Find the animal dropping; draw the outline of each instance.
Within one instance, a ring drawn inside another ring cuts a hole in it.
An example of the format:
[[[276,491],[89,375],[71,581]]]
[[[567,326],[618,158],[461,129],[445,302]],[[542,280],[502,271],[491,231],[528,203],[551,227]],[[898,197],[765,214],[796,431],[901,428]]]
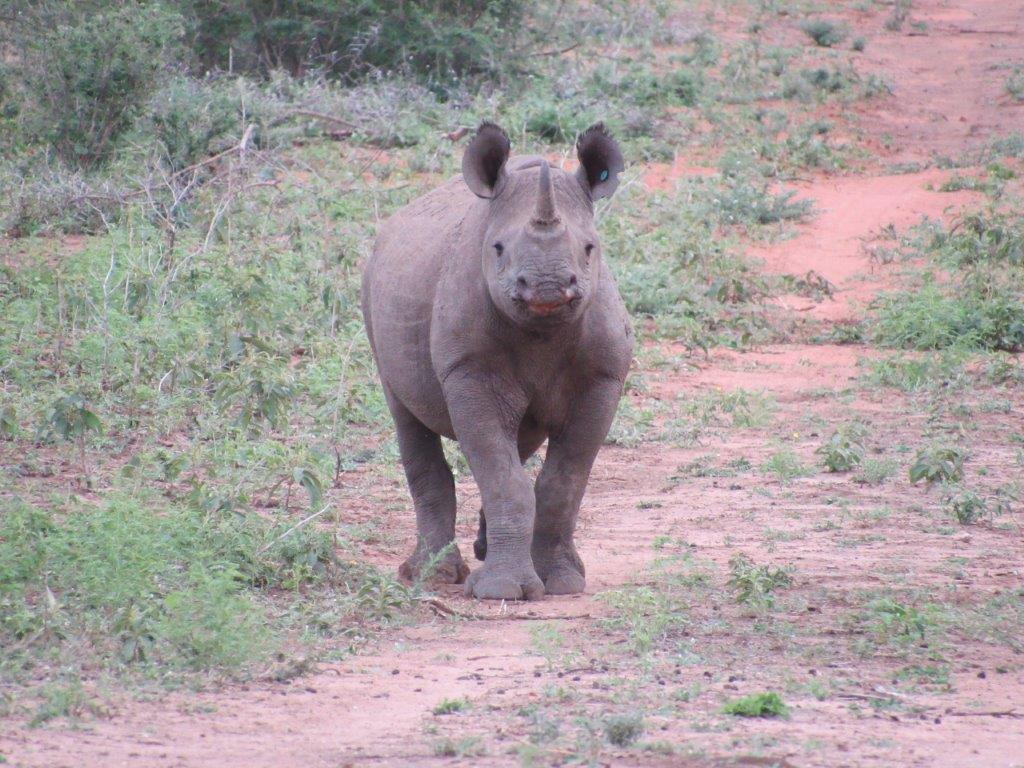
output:
[[[397,434],[400,451],[416,514],[418,544],[399,570],[403,578],[416,578],[430,565],[436,578],[466,585],[467,594],[490,599],[536,599],[544,595],[583,592],[585,569],[572,541],[577,517],[593,462],[614,418],[632,354],[633,336],[627,312],[603,257],[594,222],[593,202],[613,193],[624,165],[620,148],[600,123],[591,127],[576,142],[579,169],[573,174],[551,167],[543,157],[510,158],[510,139],[496,124],[483,122],[465,150],[461,174],[398,211],[382,226],[363,275],[362,304],[366,327]],[[441,436],[458,440],[482,496],[479,535],[473,549],[484,565],[471,574],[454,542],[456,510],[454,479],[442,451]],[[534,485],[522,465],[547,440],[545,462]]]

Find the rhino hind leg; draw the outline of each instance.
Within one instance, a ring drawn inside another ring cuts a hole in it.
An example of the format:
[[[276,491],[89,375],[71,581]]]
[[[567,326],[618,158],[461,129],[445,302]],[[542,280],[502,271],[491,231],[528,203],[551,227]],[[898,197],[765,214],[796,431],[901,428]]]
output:
[[[415,509],[417,524],[417,544],[413,552],[399,568],[399,575],[410,582],[421,578],[456,584],[465,582],[469,571],[454,540],[455,536],[456,501],[453,475],[444,455],[440,436],[423,425],[398,400],[388,393],[388,403],[395,421],[401,457]]]

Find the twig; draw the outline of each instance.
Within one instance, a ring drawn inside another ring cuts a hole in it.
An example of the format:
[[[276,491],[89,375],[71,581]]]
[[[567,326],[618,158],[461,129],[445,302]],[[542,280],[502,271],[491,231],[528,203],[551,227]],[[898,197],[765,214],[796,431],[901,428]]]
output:
[[[265,544],[257,550],[257,555],[261,555],[270,548],[297,530],[321,515],[329,509],[329,504],[317,512],[308,516],[294,525],[272,541]]]
[[[1003,711],[991,711],[969,712],[963,711],[947,712],[942,716],[962,716],[967,717],[980,716],[1003,717],[1015,718],[1020,719],[1024,719],[1024,713],[1019,713],[1012,709]]]
[[[532,53],[529,55],[533,57],[550,56],[558,56],[571,51],[579,47],[583,42],[578,41],[564,48],[560,49]]]
[[[343,126],[351,130],[355,130],[359,127],[350,122],[332,115],[311,110],[305,109],[300,109],[291,111],[275,122],[279,122],[294,116],[303,116],[328,122]]]
[[[429,606],[436,612],[442,615],[456,617],[471,620],[513,620],[536,621],[587,619],[591,618],[591,614],[555,615],[508,614],[500,615],[493,615],[462,612],[453,608],[436,598],[427,596],[416,598]]]

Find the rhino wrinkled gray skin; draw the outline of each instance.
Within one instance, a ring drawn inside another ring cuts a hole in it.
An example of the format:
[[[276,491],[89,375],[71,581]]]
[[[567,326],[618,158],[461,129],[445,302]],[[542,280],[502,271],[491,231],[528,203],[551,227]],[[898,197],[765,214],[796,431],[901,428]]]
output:
[[[413,578],[444,549],[434,576],[454,584],[466,581],[466,594],[493,599],[536,599],[545,594],[579,593],[585,588],[584,569],[573,542],[577,515],[593,462],[613,419],[632,355],[633,336],[628,315],[602,255],[594,223],[593,202],[612,193],[624,166],[620,148],[598,123],[576,141],[580,168],[572,175],[535,156],[509,159],[509,138],[497,125],[483,122],[465,152],[461,174],[395,213],[382,227],[363,276],[362,299],[365,323],[395,427],[416,514],[419,544],[399,570],[405,578]],[[471,574],[454,543],[456,504],[453,476],[443,454],[440,435],[458,440],[482,495],[481,534],[474,548],[484,565]],[[522,464],[548,439],[544,463],[534,488]]]

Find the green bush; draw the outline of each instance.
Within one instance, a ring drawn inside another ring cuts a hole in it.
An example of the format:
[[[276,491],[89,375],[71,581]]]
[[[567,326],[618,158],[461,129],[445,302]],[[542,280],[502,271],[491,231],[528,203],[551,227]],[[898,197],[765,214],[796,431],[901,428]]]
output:
[[[86,168],[109,159],[119,138],[129,129],[155,87],[165,63],[171,59],[183,29],[181,16],[156,2],[114,4],[63,0],[45,0],[39,3],[21,2],[8,25],[5,37],[12,53],[10,67],[15,81],[20,82],[20,128],[29,140],[49,144],[63,161]]]
[[[506,72],[518,54],[517,39],[522,35],[530,0],[458,0],[446,3],[435,0],[364,0],[355,3],[342,0],[194,0],[186,4],[190,39],[198,64],[203,71],[218,69],[266,74],[280,68],[297,77],[317,68],[353,80],[373,72],[411,74],[434,84],[446,84],[463,77],[481,74],[496,75]]]
[[[237,89],[233,94],[229,82],[211,78],[198,80],[183,76],[169,78],[148,102],[146,115],[140,126],[142,136],[152,138],[159,143],[162,157],[173,172],[195,163],[224,147],[226,136],[234,133],[236,140],[241,133],[242,105]]]
[[[802,22],[800,28],[820,47],[831,47],[843,41],[847,34],[843,28],[835,23],[824,19],[815,19]]]

